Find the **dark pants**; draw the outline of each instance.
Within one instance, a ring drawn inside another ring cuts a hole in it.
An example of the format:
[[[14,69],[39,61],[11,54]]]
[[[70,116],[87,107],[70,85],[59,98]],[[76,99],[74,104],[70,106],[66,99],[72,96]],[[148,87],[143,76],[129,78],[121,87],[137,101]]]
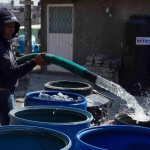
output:
[[[10,119],[9,114],[8,116],[9,111],[13,109],[15,105],[15,99],[14,92],[15,94],[14,90],[3,90],[5,91],[0,91],[0,122],[1,126],[8,125],[9,125]]]

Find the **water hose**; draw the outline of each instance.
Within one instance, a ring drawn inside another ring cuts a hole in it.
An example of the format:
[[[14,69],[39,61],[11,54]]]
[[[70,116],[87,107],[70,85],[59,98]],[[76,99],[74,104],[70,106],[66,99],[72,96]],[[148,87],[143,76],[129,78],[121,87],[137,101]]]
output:
[[[54,64],[63,68],[85,79],[86,79],[95,84],[96,80],[98,77],[98,75],[97,75],[83,67],[71,61],[61,57],[55,55],[49,54],[44,54],[46,55],[42,56],[44,60],[48,63]],[[33,59],[38,55],[41,53],[33,53],[31,54],[30,54],[23,56],[18,59],[17,58],[17,62],[18,66],[20,64],[26,63],[25,62]]]

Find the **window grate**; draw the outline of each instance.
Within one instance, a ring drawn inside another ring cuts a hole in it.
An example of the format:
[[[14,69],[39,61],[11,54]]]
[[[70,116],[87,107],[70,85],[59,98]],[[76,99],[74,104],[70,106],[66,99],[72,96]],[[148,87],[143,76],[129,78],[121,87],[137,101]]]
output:
[[[73,7],[67,6],[64,7],[60,6],[58,7],[49,7],[49,33],[66,33],[71,34],[72,32],[72,25],[73,11]]]

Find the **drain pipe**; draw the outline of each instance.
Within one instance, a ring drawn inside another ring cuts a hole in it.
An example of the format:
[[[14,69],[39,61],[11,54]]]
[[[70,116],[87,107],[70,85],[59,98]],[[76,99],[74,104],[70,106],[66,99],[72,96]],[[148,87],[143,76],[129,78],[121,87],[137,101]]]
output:
[[[98,75],[97,75],[83,67],[71,61],[61,57],[55,55],[49,54],[44,54],[46,55],[42,56],[44,60],[48,63],[51,63],[61,67],[81,77],[88,80],[93,83],[95,84],[96,80],[98,77]],[[35,58],[36,56],[40,54],[41,53],[31,53],[33,54],[28,54],[19,58],[18,60],[17,58],[17,63],[18,65]]]

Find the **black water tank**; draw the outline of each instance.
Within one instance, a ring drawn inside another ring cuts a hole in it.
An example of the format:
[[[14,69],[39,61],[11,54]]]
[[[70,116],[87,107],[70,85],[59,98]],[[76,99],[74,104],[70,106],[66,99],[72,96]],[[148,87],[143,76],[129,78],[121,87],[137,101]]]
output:
[[[129,92],[134,95],[138,95],[143,89],[143,91],[148,89],[149,88],[149,84],[150,64],[150,16],[146,15],[132,15],[124,24],[124,31],[123,36],[124,42],[123,40],[124,46],[123,44],[122,66],[120,78],[120,85],[126,89]]]

